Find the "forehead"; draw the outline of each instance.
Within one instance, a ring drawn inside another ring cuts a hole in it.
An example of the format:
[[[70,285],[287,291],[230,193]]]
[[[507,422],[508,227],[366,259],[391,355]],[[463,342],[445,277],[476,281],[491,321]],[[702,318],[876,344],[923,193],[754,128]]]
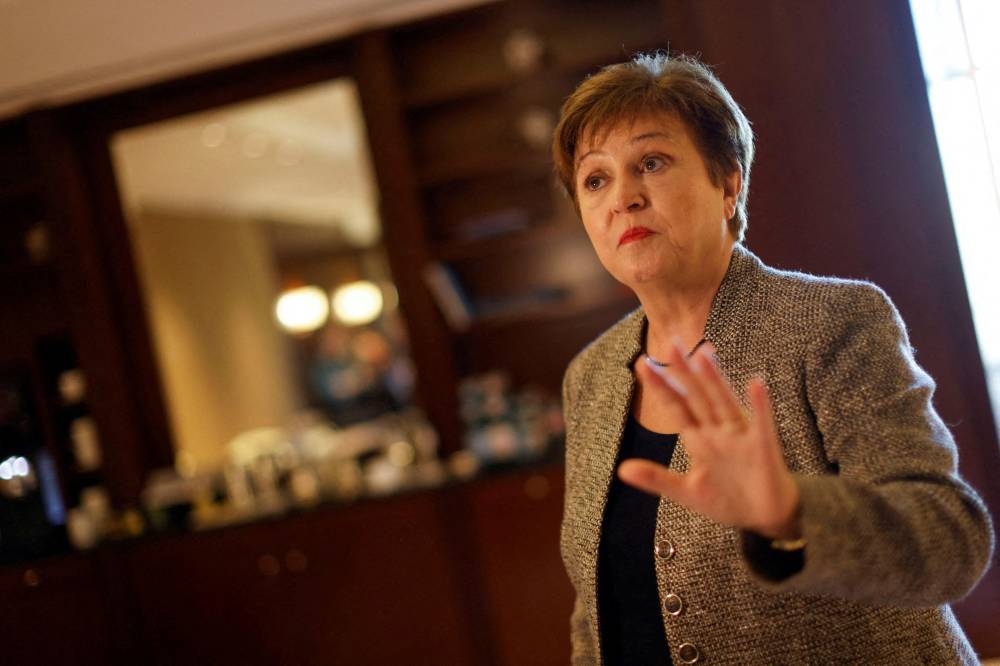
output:
[[[690,133],[686,124],[677,115],[667,112],[652,112],[618,118],[598,124],[587,125],[581,132],[576,151],[576,162],[579,162],[588,152],[601,151],[614,144],[629,143],[653,136],[678,143],[690,142]]]
[[[675,149],[690,148],[700,154],[686,123],[673,113],[663,111],[641,114],[612,120],[603,124],[585,127],[580,136],[573,160],[574,172],[586,158],[609,154],[615,151],[644,143],[644,140],[661,140],[673,144]]]

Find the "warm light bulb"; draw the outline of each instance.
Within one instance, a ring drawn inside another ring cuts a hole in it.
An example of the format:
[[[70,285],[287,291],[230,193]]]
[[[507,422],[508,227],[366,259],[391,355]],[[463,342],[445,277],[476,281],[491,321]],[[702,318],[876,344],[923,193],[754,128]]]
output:
[[[381,291],[378,286],[368,281],[359,281],[343,285],[334,291],[331,299],[335,317],[342,323],[346,325],[360,325],[372,322],[381,315],[383,306],[383,299]]]
[[[278,321],[285,330],[291,333],[298,334],[312,332],[323,326],[329,315],[329,304],[322,289],[314,286],[305,286],[286,291],[278,299],[275,310]]]

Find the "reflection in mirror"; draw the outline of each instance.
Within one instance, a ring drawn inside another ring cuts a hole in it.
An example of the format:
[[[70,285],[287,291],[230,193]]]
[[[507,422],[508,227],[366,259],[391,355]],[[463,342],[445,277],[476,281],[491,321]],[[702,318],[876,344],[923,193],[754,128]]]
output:
[[[355,85],[344,79],[120,132],[112,139],[112,152],[169,413],[179,471],[205,473],[226,469],[228,495],[279,493],[275,486],[309,461],[312,479],[300,484],[302,493],[317,495],[328,475],[347,478],[343,469],[329,471],[316,461],[332,457],[357,463],[359,448],[386,446],[386,458],[400,464],[433,457],[433,433],[408,406],[414,379],[395,291],[380,240],[377,195]],[[410,443],[413,455],[390,454],[387,449],[401,440]],[[233,465],[249,475],[249,482],[230,479]],[[269,460],[270,471],[256,470],[261,459]]]

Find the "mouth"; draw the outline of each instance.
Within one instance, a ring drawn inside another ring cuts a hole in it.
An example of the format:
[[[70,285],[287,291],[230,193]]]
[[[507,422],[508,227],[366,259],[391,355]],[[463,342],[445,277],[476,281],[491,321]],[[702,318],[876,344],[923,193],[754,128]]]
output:
[[[654,232],[647,228],[640,226],[628,228],[619,238],[618,245],[620,247],[627,244],[641,240],[653,234]]]

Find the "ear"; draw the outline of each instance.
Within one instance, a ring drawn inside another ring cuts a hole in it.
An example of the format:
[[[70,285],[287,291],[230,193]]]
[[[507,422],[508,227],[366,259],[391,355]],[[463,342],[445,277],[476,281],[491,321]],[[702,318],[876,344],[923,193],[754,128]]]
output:
[[[739,169],[735,169],[723,178],[723,185],[724,203],[727,221],[732,219],[736,213],[737,200],[742,189],[742,176]]]

